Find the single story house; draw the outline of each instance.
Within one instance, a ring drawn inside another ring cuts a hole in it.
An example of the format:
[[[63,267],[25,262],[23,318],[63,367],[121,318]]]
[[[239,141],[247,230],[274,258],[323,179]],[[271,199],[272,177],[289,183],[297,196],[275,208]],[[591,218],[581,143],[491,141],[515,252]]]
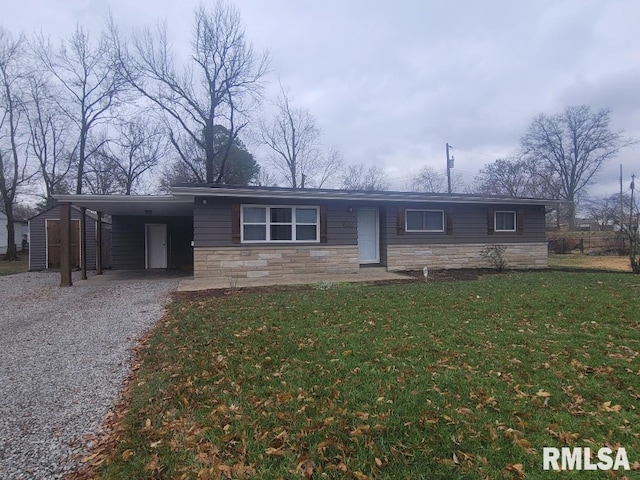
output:
[[[61,246],[60,227],[60,205],[56,205],[30,218],[28,224],[30,245],[29,252],[29,271],[35,271],[60,268],[60,250]],[[86,255],[86,265],[89,270],[95,270],[97,263],[97,230],[98,226],[97,215],[93,212],[87,211],[85,224],[86,244],[86,250],[81,249],[80,222],[82,208],[71,206],[71,244],[72,248],[71,267],[75,269],[80,268],[82,258]],[[102,265],[106,268],[110,267],[111,261],[111,226],[108,220],[102,220]]]
[[[431,194],[408,192],[368,192],[321,189],[299,189],[218,185],[182,185],[171,188],[169,195],[149,196],[59,195],[58,201],[112,215],[112,257],[114,269],[192,268],[195,278],[222,277],[277,277],[292,274],[321,273],[357,273],[359,269],[372,265],[384,267],[388,270],[472,268],[489,266],[480,254],[488,245],[502,245],[509,268],[538,269],[547,267],[547,247],[545,233],[545,199],[515,198],[461,194]]]
[[[23,251],[23,240],[26,240],[28,246],[28,230],[26,221],[14,221],[14,241],[18,252]],[[8,243],[7,217],[5,213],[0,212],[0,255],[6,254]]]

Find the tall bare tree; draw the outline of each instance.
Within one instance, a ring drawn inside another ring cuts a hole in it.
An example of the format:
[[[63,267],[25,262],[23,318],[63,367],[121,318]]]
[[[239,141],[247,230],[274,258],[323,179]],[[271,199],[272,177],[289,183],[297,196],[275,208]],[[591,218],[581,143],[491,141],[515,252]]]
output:
[[[268,53],[257,54],[246,38],[239,12],[231,5],[222,0],[218,0],[211,11],[201,5],[195,12],[191,54],[187,61],[178,63],[172,50],[165,26],[158,26],[156,31],[146,30],[134,36],[130,49],[112,24],[111,29],[113,44],[120,70],[131,85],[161,112],[168,128],[171,143],[180,157],[193,171],[197,170],[190,147],[195,145],[202,153],[196,156],[205,159],[206,183],[221,183],[230,149],[247,122],[247,113],[261,100],[264,79],[269,65]],[[215,139],[217,126],[224,126],[229,134],[223,147],[219,149]],[[216,173],[216,163],[220,166]]]
[[[331,178],[339,173],[342,162],[342,157],[339,151],[333,147],[326,156],[322,153],[320,140],[321,132],[314,117],[307,108],[295,107],[292,103],[287,92],[281,85],[280,94],[275,103],[276,111],[271,121],[261,121],[260,130],[261,141],[272,151],[269,160],[271,165],[288,186],[295,189],[309,187],[322,188]]]
[[[560,183],[561,197],[573,203],[569,215],[569,226],[573,229],[575,222],[575,203],[578,197],[593,180],[606,161],[616,156],[621,149],[633,143],[631,139],[624,138],[622,131],[613,131],[610,126],[610,110],[604,109],[594,112],[588,105],[569,106],[562,113],[554,115],[539,114],[533,120],[527,132],[521,139],[522,151],[528,159],[552,170]]]
[[[77,143],[69,142],[69,131],[71,127],[68,117],[57,107],[56,96],[55,92],[41,75],[35,74],[29,77],[28,106],[26,113],[29,129],[29,142],[30,150],[37,159],[39,164],[39,175],[43,182],[45,190],[44,195],[44,206],[48,208],[53,205],[53,194],[70,193],[72,171],[75,165],[75,159]]]
[[[27,69],[25,61],[25,39],[23,35],[15,37],[9,32],[0,26],[0,195],[7,220],[8,245],[5,260],[17,260],[14,223],[15,219],[14,210],[18,190],[33,177],[28,170],[28,160],[23,128],[24,118],[24,98],[26,91],[26,85]]]
[[[97,42],[92,42],[89,34],[81,26],[77,26],[73,34],[57,46],[41,35],[35,38],[33,50],[42,68],[52,76],[65,94],[58,98],[58,106],[74,124],[78,138],[76,184],[76,193],[81,195],[82,191],[85,164],[90,156],[97,151],[89,145],[96,146],[96,142],[89,142],[92,130],[104,123],[112,114],[112,110],[117,104],[125,84],[112,58],[107,36],[102,34]]]
[[[342,187],[347,190],[376,191],[387,190],[389,185],[385,177],[384,171],[378,166],[374,165],[367,167],[363,164],[349,165],[346,169],[343,175]]]

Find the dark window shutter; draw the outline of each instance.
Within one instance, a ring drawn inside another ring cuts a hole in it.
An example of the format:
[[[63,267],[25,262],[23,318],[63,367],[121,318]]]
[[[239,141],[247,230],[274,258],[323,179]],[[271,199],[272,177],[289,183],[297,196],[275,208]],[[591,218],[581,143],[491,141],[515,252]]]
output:
[[[397,210],[397,235],[401,235],[405,233],[405,209],[399,207]]]
[[[324,206],[320,206],[320,243],[327,243],[327,214],[326,207]]]
[[[240,208],[241,208],[239,204],[232,204],[231,208],[232,236],[232,243],[237,244],[241,243],[241,239],[240,230],[241,227],[240,222]]]
[[[453,222],[452,215],[450,210],[447,210],[444,212],[446,225],[445,230],[447,235],[452,235],[453,233]]]
[[[487,220],[488,224],[487,225],[488,229],[487,233],[490,235],[494,235],[495,223],[495,219],[494,210],[489,208],[487,216]]]
[[[524,211],[523,209],[519,209],[516,213],[516,224],[517,234],[522,235],[524,232]]]

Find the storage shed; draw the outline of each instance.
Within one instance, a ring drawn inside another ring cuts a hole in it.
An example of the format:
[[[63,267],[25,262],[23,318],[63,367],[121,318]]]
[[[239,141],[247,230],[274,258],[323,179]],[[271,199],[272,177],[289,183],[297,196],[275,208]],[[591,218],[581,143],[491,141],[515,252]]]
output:
[[[60,206],[55,206],[29,219],[29,238],[30,242],[29,255],[29,271],[35,271],[60,268]],[[96,266],[97,238],[97,214],[87,210],[85,229],[87,244],[86,252],[81,252],[80,229],[80,221],[82,213],[80,208],[73,206],[71,210],[71,218],[72,268],[76,269],[80,268],[82,255],[86,255],[86,265],[89,270],[94,270]],[[102,268],[111,268],[111,223],[103,218],[102,223],[102,239],[103,245]]]

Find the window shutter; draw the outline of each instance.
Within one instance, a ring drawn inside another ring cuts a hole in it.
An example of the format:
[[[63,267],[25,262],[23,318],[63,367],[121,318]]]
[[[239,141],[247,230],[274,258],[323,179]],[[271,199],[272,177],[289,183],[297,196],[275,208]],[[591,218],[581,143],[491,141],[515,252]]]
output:
[[[445,231],[447,235],[452,235],[453,233],[453,224],[451,210],[445,210],[444,214],[445,216],[445,223],[446,221]]]
[[[519,209],[516,213],[516,224],[517,234],[521,236],[524,232],[524,209]]]
[[[232,243],[237,244],[241,243],[241,239],[240,230],[241,227],[240,222],[240,204],[232,204],[231,209],[232,234]]]
[[[328,239],[327,238],[327,215],[326,206],[320,206],[320,243],[327,243]]]
[[[493,235],[494,233],[495,223],[494,225],[495,219],[494,210],[489,208],[487,218],[487,222],[488,232],[487,230],[488,235]]]
[[[405,232],[405,209],[399,207],[397,210],[397,234],[402,236]]]

